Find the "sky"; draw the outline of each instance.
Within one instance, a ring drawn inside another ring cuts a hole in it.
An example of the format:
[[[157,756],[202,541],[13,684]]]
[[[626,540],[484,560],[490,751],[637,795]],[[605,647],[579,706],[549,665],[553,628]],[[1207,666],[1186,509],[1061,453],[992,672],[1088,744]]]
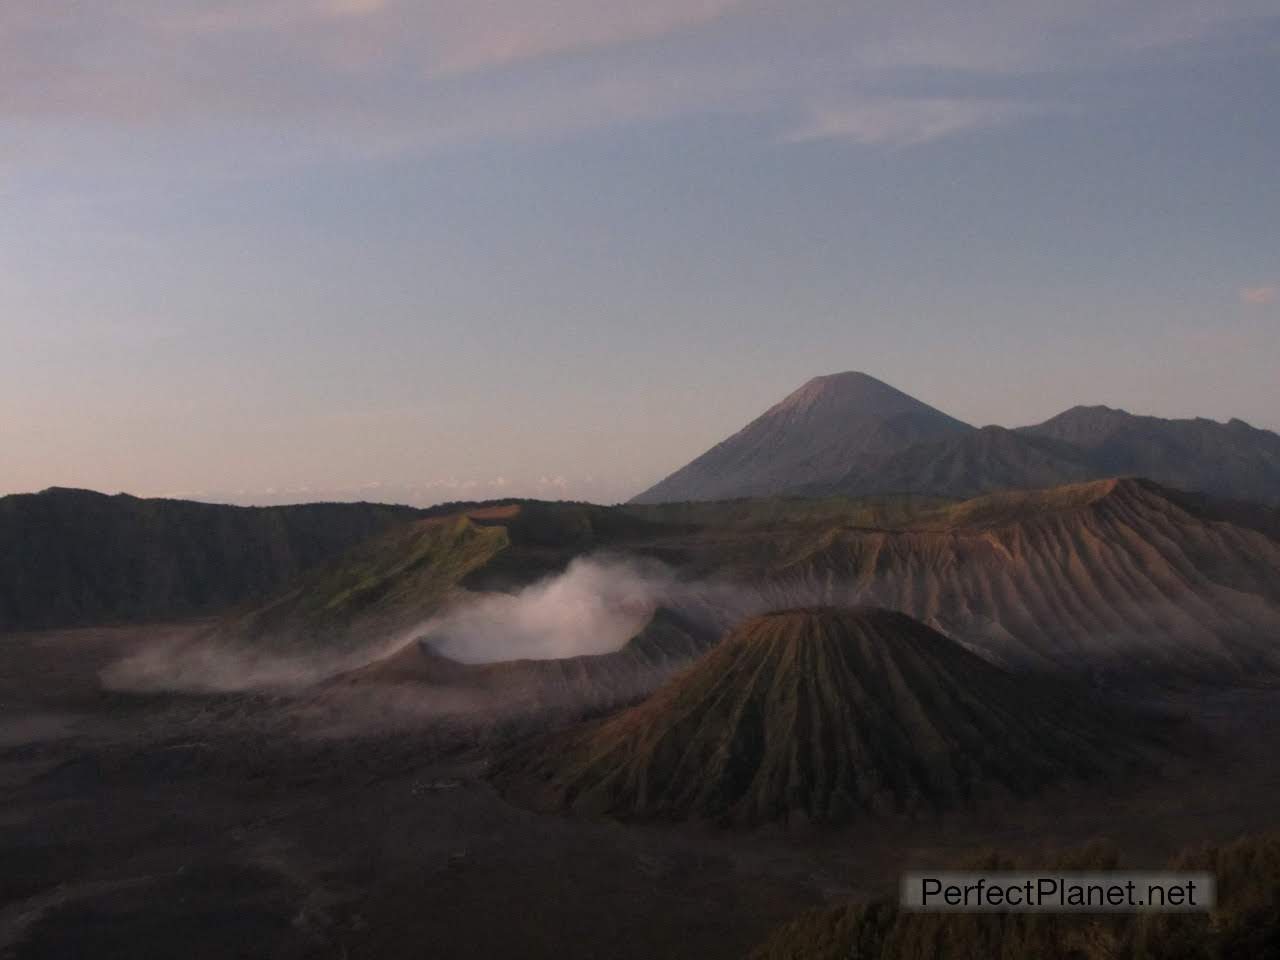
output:
[[[1033,424],[1080,402],[1166,416],[1204,416],[1280,430],[1280,13],[1274,0],[591,0],[18,0],[0,5],[0,494],[63,486],[244,503],[361,498],[419,503],[519,495],[615,502],[637,493],[735,430],[814,375],[860,369],[973,424]]]

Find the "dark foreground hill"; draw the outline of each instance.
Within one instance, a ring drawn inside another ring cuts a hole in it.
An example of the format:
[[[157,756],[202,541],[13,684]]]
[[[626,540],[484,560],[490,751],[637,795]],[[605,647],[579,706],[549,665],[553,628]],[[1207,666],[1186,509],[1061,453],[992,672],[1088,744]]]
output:
[[[123,621],[138,621],[210,613],[276,589],[308,569],[417,514],[412,508],[363,503],[251,508],[164,499],[141,499],[125,495],[109,496],[89,491],[53,488],[40,493],[0,497],[0,631]]]
[[[1260,960],[1280,955],[1280,833],[1243,838],[1230,844],[1185,852],[1166,867],[1172,871],[1208,871],[1217,877],[1217,905],[1211,912],[1086,915],[916,913],[902,910],[893,899],[812,912],[781,927],[751,955],[751,960],[845,960],[850,957],[871,960],[982,960],[997,957],[1036,958],[1040,960],[1167,960],[1172,957],[1205,960]],[[996,855],[968,865],[968,869],[986,871],[1002,869],[1096,871],[1136,868],[1120,862],[1114,850],[1102,844],[1048,862],[1018,862]]]
[[[1233,419],[1225,424],[1202,418],[1178,420],[1136,415],[1103,406],[1075,407],[1043,423],[1014,430],[993,426],[975,429],[862,373],[844,373],[812,380],[740,431],[635,498],[636,504],[789,494],[805,496],[899,494],[969,497],[991,492],[1044,487],[1123,475],[1145,476],[1171,488],[1280,505],[1280,435]]]
[[[867,815],[941,810],[1033,791],[1053,781],[1117,773],[1136,763],[1141,752],[1106,712],[1010,676],[910,617],[879,608],[789,610],[752,618],[735,629],[717,647],[638,706],[599,723],[541,739],[510,754],[494,768],[499,786],[540,806],[627,818],[701,818],[747,824],[778,820],[835,823]]]

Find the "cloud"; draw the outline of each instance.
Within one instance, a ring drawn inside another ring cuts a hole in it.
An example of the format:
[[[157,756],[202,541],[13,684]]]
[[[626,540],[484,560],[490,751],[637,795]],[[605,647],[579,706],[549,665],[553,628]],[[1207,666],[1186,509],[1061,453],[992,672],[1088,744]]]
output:
[[[653,38],[712,21],[741,5],[744,0],[650,0],[644,3],[562,0],[558,2],[531,2],[527,0],[482,4],[469,0],[452,0],[435,4],[443,33],[432,71],[439,74],[468,73],[553,54],[576,52]]]
[[[1270,285],[1266,286],[1250,287],[1241,289],[1239,295],[1241,302],[1251,305],[1271,305],[1280,300],[1280,287]]]
[[[639,4],[610,0],[432,0],[416,3],[397,0],[228,0],[196,9],[154,0],[135,4],[137,26],[165,33],[172,38],[291,30],[307,32],[297,40],[318,49],[328,40],[352,39],[352,34],[378,37],[389,55],[399,47],[411,47],[428,74],[457,74],[503,66],[546,55],[576,52],[652,38],[712,21],[743,4],[745,0],[652,0]]]
[[[813,109],[808,121],[787,134],[784,139],[788,142],[842,139],[864,144],[901,146],[923,143],[967,131],[997,126],[1034,111],[1028,105],[1009,102],[937,98],[919,99],[882,97],[863,99],[846,105]]]
[[[642,5],[615,0],[428,0],[419,4],[393,0],[233,0],[200,4],[173,4],[166,0],[124,0],[89,9],[71,0],[49,0],[29,9],[3,13],[0,35],[0,114],[98,117],[112,120],[180,115],[192,110],[256,114],[260,109],[289,113],[355,105],[384,109],[421,92],[424,81],[456,78],[554,55],[569,55],[657,38],[713,21],[742,5],[743,0],[650,0]]]
[[[842,139],[885,145],[918,143],[1008,123],[1041,111],[1037,103],[971,99],[956,87],[975,80],[1122,68],[1166,45],[1187,42],[1268,11],[1262,0],[1118,0],[1104,5],[1035,0],[976,0],[961,7],[941,0],[879,0],[851,6],[819,0],[473,0],[213,0],[180,4],[166,0],[44,1],[0,7],[0,124],[19,131],[7,150],[37,166],[49,151],[36,131],[80,128],[123,156],[157,151],[135,135],[145,129],[155,140],[186,144],[197,161],[219,149],[234,155],[237,168],[261,158],[396,154],[496,139],[530,138],[701,112],[788,113],[789,140]],[[936,90],[903,90],[902,72],[937,73]]]

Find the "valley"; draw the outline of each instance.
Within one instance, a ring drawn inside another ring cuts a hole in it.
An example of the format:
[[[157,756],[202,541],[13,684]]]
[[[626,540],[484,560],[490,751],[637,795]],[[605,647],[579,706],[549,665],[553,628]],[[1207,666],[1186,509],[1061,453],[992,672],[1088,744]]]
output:
[[[444,725],[389,706],[374,694],[362,706],[367,725],[353,728],[354,701],[318,702],[314,693],[122,694],[102,691],[98,672],[142,646],[180,642],[204,624],[9,635],[0,648],[0,785],[5,797],[0,835],[6,865],[0,907],[0,957],[388,957],[506,955],[541,957],[741,957],[803,909],[891,893],[906,866],[959,863],[994,848],[1034,857],[1108,838],[1136,863],[1159,864],[1183,848],[1272,827],[1280,763],[1269,746],[1280,733],[1280,690],[1271,687],[1164,694],[1149,706],[1187,719],[1178,728],[1183,753],[1135,783],[1058,788],[1028,801],[914,817],[882,817],[837,828],[766,825],[748,830],[685,822],[629,824],[606,818],[541,814],[503,799],[488,782],[489,763],[515,739],[498,728]]]

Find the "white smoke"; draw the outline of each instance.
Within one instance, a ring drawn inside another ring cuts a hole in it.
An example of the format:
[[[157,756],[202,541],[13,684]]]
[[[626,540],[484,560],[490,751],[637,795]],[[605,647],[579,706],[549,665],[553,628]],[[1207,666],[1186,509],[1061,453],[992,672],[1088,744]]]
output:
[[[215,639],[181,637],[149,643],[101,671],[99,679],[105,689],[148,693],[171,692],[203,694],[248,691],[284,691],[306,687],[391,654],[409,639],[401,636],[369,643],[356,650],[335,653],[324,651],[284,654],[248,649]]]
[[[676,610],[717,634],[750,614],[781,607],[833,601],[842,590],[829,584],[797,583],[747,585],[727,580],[681,580],[667,565],[644,558],[599,554],[572,559],[567,568],[512,593],[475,593],[415,627],[388,635],[367,636],[344,648],[280,651],[267,644],[255,649],[219,638],[179,635],[137,649],[102,672],[100,681],[109,689],[148,692],[163,691],[197,693],[300,690],[387,657],[415,641],[422,641],[445,657],[470,664],[525,659],[557,659],[616,651],[641,632],[660,606]]]
[[[687,593],[689,588],[678,586],[670,569],[656,562],[616,556],[594,556],[574,559],[566,569],[511,594],[487,593],[478,595],[409,630],[390,636],[371,636],[344,650],[277,651],[270,648],[252,649],[222,640],[182,635],[149,644],[108,667],[99,676],[105,688],[138,692],[164,691],[201,693],[304,688],[386,657],[419,638],[425,638],[441,654],[463,662],[476,663],[515,659],[552,659],[617,650],[643,629],[657,607]]]
[[[418,632],[440,654],[465,663],[481,663],[520,659],[556,659],[585,654],[599,654],[617,650],[642,629],[658,607],[675,593],[675,578],[665,566],[620,557],[598,556],[574,559],[563,573],[551,576],[512,594],[492,594],[451,610],[423,625]]]

